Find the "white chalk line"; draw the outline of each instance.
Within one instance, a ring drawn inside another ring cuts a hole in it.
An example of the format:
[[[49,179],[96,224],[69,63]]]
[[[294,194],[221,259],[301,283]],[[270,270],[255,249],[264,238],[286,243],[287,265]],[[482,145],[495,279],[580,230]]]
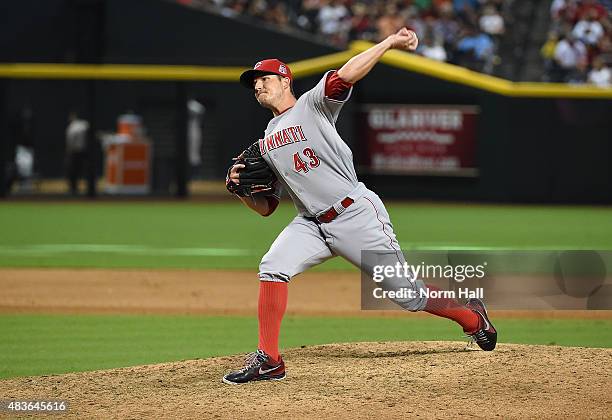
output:
[[[79,253],[94,254],[110,254],[158,256],[198,256],[203,257],[246,256],[255,254],[252,250],[231,248],[167,248],[138,245],[114,244],[34,244],[32,245],[14,245],[10,246],[0,245],[0,256],[38,256]]]
[[[0,256],[47,256],[78,253],[89,254],[118,254],[127,255],[150,256],[221,257],[226,257],[260,255],[260,253],[249,249],[202,247],[191,247],[169,248],[140,245],[120,244],[52,244],[6,245],[0,245]],[[484,246],[465,244],[460,245],[427,244],[402,247],[405,252],[423,251],[548,251],[570,249],[574,250],[583,248],[574,246],[562,247],[558,245],[550,246],[527,246],[518,248],[505,246]]]

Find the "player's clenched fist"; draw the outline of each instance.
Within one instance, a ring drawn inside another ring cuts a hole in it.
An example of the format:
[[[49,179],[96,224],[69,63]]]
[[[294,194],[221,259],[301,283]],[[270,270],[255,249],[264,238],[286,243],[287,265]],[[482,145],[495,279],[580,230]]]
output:
[[[386,39],[391,43],[391,48],[404,50],[409,51],[414,51],[418,46],[418,38],[415,32],[404,27],[396,33],[390,36]]]

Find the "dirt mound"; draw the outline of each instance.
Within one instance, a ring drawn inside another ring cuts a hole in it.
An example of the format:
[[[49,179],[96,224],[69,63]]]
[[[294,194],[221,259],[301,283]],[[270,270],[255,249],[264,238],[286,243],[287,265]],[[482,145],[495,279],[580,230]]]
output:
[[[502,344],[493,352],[470,351],[460,342],[396,342],[336,344],[288,350],[284,355],[288,369],[287,379],[281,382],[264,382],[238,386],[224,385],[220,379],[224,373],[242,364],[242,355],[72,374],[0,380],[0,399],[65,399],[71,404],[67,416],[74,418],[285,418],[393,418],[420,417],[431,418],[477,416],[489,418],[497,415],[507,418],[608,418],[612,409],[612,349],[598,349]]]

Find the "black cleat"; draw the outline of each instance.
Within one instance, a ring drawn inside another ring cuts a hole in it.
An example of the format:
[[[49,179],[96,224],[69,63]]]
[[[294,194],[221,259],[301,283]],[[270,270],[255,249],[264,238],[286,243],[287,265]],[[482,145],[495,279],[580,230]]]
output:
[[[468,335],[472,338],[473,341],[477,343],[480,348],[485,351],[491,351],[495,349],[497,340],[497,331],[489,320],[485,305],[480,299],[473,298],[466,303],[466,307],[478,314],[481,319],[480,325],[478,330]]]
[[[252,381],[271,380],[281,380],[286,377],[285,366],[281,356],[278,362],[274,362],[263,350],[258,350],[248,355],[245,361],[245,367],[239,370],[226,374],[222,380],[224,383],[234,385],[247,383]]]

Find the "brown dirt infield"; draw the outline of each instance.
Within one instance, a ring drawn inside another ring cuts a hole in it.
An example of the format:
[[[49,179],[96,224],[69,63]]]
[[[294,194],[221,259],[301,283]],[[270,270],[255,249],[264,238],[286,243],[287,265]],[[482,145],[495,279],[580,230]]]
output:
[[[321,417],[373,419],[392,418],[502,417],[509,418],[609,418],[612,411],[612,349],[598,349],[500,344],[494,352],[469,351],[459,342],[402,342],[337,344],[286,350],[284,355],[288,368],[288,378],[281,382],[231,386],[220,383],[221,375],[242,363],[242,355],[72,374],[0,380],[0,399],[36,399],[44,396],[67,400],[71,403],[67,418],[306,418]],[[254,273],[217,271],[134,270],[0,269],[0,312],[79,313],[136,313],[255,314],[258,283]],[[309,315],[394,316],[431,316],[397,311],[367,312],[359,311],[359,281],[357,273],[310,273],[295,279],[290,288],[289,314]],[[611,311],[513,312],[503,311],[494,316],[611,318]],[[236,300],[242,303],[240,308],[235,307]]]
[[[156,270],[60,269],[0,269],[0,313],[133,313],[231,315],[255,315],[257,310],[258,281],[255,272],[241,271]],[[399,311],[360,311],[360,281],[358,272],[308,272],[297,277],[291,282],[287,314],[292,315],[415,317],[431,315]],[[573,318],[612,319],[612,311],[549,310],[527,311],[504,311],[491,311],[494,316],[534,318]]]

